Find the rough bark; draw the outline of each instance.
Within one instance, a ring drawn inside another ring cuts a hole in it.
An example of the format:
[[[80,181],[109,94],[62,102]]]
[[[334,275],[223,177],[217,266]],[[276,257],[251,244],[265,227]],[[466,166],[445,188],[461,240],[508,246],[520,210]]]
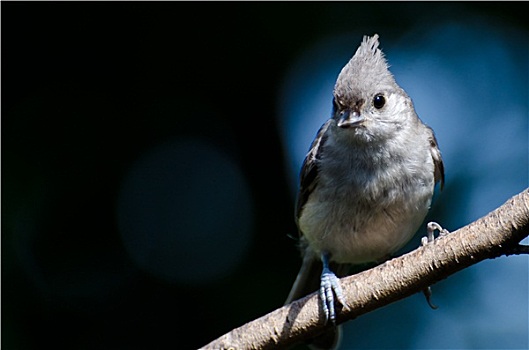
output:
[[[518,243],[529,234],[529,189],[526,189],[495,210],[476,221],[411,252],[361,273],[343,278],[341,282],[349,309],[340,310],[337,321],[338,324],[349,320],[420,291],[432,284],[485,259],[492,259],[502,255],[525,254],[529,253],[529,248]],[[317,293],[313,293],[233,330],[203,347],[209,349],[256,349],[281,348],[314,336],[326,328]]]

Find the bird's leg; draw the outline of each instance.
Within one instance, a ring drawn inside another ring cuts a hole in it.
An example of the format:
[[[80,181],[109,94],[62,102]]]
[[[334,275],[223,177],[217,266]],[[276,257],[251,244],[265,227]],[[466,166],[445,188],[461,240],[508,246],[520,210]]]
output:
[[[421,245],[424,246],[431,243],[435,240],[435,230],[439,230],[439,236],[445,236],[450,232],[442,227],[442,226],[435,222],[429,222],[427,225],[427,237],[422,237],[421,241]],[[428,288],[423,289],[423,294],[424,294],[428,304],[432,309],[436,309],[439,307],[432,303],[431,299],[432,295],[432,291],[430,286],[426,287]]]
[[[323,266],[321,277],[319,294],[321,301],[326,323],[330,320],[330,321],[335,324],[336,316],[334,300],[335,295],[337,300],[342,306],[347,307],[339,279],[336,276],[329,268],[329,253],[322,253],[321,258]]]

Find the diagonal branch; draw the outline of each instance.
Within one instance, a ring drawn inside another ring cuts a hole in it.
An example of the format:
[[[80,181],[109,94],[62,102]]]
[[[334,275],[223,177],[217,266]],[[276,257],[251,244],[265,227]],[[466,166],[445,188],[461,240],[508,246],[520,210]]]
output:
[[[349,308],[340,311],[337,323],[341,323],[411,295],[463,269],[486,259],[492,259],[502,255],[529,254],[529,248],[518,243],[529,235],[529,188],[510,199],[500,207],[474,222],[445,236],[439,237],[432,243],[366,271],[340,279]],[[284,347],[314,336],[326,329],[317,294],[313,293],[231,331],[205,346],[206,349],[263,349]]]

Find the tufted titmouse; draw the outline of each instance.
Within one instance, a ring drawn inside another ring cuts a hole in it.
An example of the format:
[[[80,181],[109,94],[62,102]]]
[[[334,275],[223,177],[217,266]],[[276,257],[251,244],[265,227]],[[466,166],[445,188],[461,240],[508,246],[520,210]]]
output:
[[[398,86],[380,49],[377,35],[370,37],[365,36],[354,56],[342,69],[334,87],[332,116],[319,130],[302,165],[296,209],[296,220],[301,236],[303,263],[286,303],[318,290],[326,319],[335,322],[335,297],[342,306],[347,307],[336,272],[339,276],[346,274],[345,268],[350,264],[384,261],[409,241],[415,233],[428,212],[437,182],[444,183],[444,171],[442,159],[433,131],[418,118],[411,100],[404,90]],[[313,344],[322,347],[329,347],[336,343],[338,329],[333,329]]]

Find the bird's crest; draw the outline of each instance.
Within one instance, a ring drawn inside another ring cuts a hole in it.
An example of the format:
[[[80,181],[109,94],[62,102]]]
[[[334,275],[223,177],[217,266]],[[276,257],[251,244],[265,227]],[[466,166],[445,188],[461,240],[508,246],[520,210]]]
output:
[[[344,91],[349,90],[356,84],[360,84],[365,87],[371,83],[379,83],[385,80],[390,79],[386,82],[390,83],[394,82],[394,78],[389,71],[389,67],[383,52],[379,48],[378,33],[371,36],[364,36],[362,41],[355,54],[343,68],[339,75],[336,83],[335,90],[339,90]]]

